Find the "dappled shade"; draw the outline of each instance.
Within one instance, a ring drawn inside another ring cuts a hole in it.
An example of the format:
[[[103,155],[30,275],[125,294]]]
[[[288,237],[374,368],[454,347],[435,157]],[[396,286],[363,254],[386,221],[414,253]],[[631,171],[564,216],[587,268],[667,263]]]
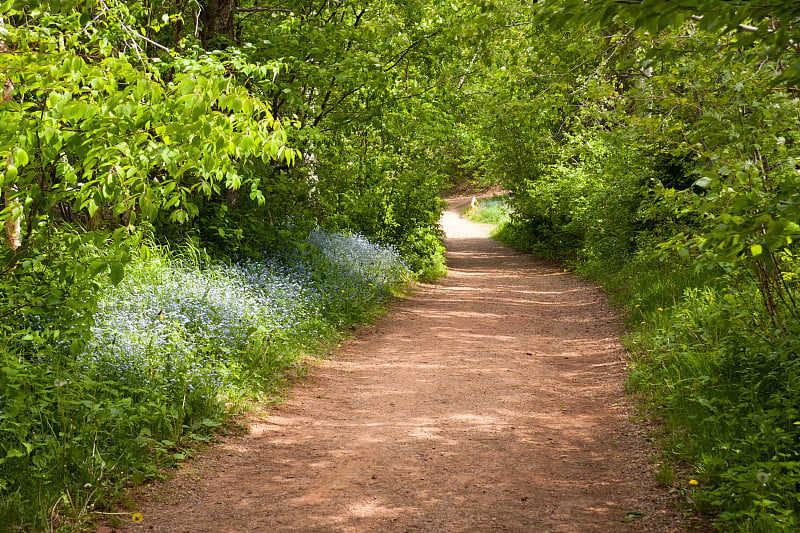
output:
[[[469,224],[450,211],[445,217],[450,274],[438,284],[422,286],[373,325],[363,328],[291,394],[291,398],[251,423],[251,435],[231,440],[154,494],[169,491],[169,499],[156,496],[145,505],[153,523],[179,524],[194,531],[257,529],[277,531],[402,531],[418,529],[440,531],[510,530],[515,531],[614,531],[630,511],[644,512],[639,524],[653,526],[673,523],[667,495],[654,487],[638,430],[629,421],[622,388],[625,355],[616,337],[617,326],[599,290],[556,267],[519,254],[487,239],[487,228]]]

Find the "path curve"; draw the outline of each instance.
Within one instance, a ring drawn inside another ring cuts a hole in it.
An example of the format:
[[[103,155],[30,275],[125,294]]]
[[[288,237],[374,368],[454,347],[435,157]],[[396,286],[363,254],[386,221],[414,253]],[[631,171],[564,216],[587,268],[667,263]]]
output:
[[[525,256],[487,238],[490,227],[465,221],[452,206],[442,219],[447,238],[449,275],[436,284],[420,285],[412,296],[398,301],[372,325],[363,327],[328,360],[313,369],[308,380],[293,389],[289,399],[253,419],[249,435],[231,438],[201,454],[170,481],[138,490],[144,522],[124,525],[116,531],[212,532],[289,531],[305,532],[508,531],[555,532],[682,531],[686,528],[665,489],[655,486],[647,447],[634,422],[623,391],[625,354],[618,339],[618,325],[600,290],[551,264]]]

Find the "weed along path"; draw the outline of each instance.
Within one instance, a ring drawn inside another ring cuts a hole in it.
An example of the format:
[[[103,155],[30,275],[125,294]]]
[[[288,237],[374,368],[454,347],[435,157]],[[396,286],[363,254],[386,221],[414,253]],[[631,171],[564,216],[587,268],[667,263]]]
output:
[[[668,492],[655,484],[644,439],[633,422],[623,391],[625,360],[614,318],[599,290],[554,266],[515,252],[487,238],[489,228],[468,222],[451,209],[442,219],[447,236],[449,275],[436,284],[419,286],[413,295],[394,303],[389,312],[361,329],[328,360],[313,368],[307,381],[295,387],[286,401],[252,417],[249,435],[228,438],[185,466],[171,481],[141,489],[134,495],[144,519],[140,524],[127,523],[103,531],[221,532],[289,531],[306,532],[506,531],[555,532],[682,531],[686,530]]]

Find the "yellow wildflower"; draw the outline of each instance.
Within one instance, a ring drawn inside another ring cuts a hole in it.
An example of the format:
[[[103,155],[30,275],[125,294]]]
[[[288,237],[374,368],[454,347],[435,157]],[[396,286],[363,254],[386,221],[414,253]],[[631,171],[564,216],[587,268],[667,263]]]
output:
[[[140,523],[143,521],[143,517],[142,513],[138,512],[137,512],[131,515],[131,521],[134,523]]]

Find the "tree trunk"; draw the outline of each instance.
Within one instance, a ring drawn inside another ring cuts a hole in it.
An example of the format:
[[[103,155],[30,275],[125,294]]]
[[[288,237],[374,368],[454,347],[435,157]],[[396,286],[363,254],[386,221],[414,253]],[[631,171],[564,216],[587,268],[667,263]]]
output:
[[[226,48],[229,44],[235,40],[235,26],[234,13],[236,6],[236,0],[207,0],[201,3],[202,9],[200,14],[201,28],[201,41],[203,48],[209,50]]]

